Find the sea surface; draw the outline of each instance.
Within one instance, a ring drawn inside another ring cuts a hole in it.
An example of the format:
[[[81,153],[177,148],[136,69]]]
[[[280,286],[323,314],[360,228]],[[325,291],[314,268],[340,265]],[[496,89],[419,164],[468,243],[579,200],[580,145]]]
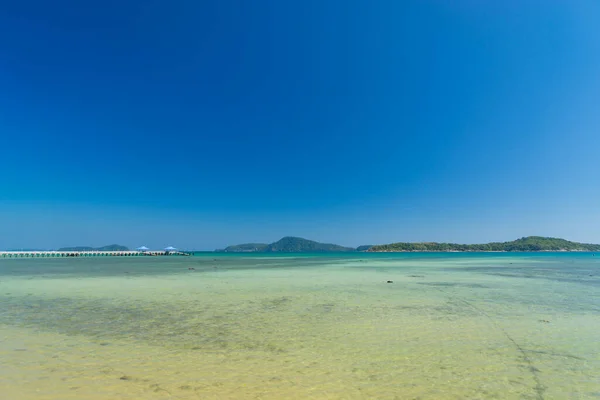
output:
[[[82,258],[56,259],[0,259],[0,396],[2,400],[256,399],[600,399],[600,254],[582,253],[437,253],[290,255],[235,255],[208,253],[192,257]]]

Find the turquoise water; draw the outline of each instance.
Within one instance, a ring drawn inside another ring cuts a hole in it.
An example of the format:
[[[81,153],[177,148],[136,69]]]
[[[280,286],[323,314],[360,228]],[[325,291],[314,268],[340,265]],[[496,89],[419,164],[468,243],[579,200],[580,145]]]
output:
[[[600,398],[600,258],[589,253],[383,253],[275,255],[200,253],[193,257],[33,259],[0,260],[0,391],[8,399],[226,399],[230,398],[423,399],[513,399]]]

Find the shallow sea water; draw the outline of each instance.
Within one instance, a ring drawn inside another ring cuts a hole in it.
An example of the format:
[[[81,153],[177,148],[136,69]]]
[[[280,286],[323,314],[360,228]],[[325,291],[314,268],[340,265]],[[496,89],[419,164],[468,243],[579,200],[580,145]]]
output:
[[[600,257],[587,254],[410,254],[268,256],[206,254],[190,257],[105,258],[0,260],[0,392],[5,400],[62,399],[414,399],[600,399]]]

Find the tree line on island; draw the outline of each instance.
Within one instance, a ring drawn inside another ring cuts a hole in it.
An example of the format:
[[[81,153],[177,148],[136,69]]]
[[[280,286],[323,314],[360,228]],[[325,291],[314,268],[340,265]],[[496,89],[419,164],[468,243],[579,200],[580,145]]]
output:
[[[572,242],[564,239],[547,237],[531,236],[507,242],[494,242],[483,244],[465,244],[443,243],[430,242],[418,243],[394,243],[390,244],[373,246],[367,251],[380,252],[424,251],[435,251],[446,252],[450,251],[467,252],[525,252],[548,251],[600,251],[600,245]]]

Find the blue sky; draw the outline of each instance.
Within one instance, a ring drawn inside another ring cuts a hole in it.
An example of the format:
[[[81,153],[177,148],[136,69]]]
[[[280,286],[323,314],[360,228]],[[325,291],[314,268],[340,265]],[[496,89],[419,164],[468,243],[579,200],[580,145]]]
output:
[[[527,235],[546,235],[600,244],[600,3],[596,1],[516,1],[500,2],[460,1],[197,1],[23,1],[0,4],[0,248],[121,244],[209,249],[246,241],[274,241],[287,234],[347,245],[429,240],[471,243],[513,239]]]

